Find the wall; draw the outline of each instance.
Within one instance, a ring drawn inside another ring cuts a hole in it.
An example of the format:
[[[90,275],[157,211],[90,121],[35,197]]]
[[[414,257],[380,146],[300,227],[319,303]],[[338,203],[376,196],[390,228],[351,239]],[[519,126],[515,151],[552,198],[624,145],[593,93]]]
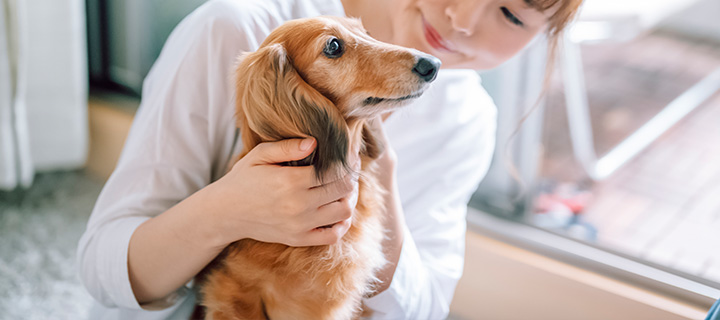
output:
[[[81,0],[24,0],[27,10],[27,83],[26,100],[32,158],[36,170],[71,169],[81,167],[86,160],[88,139],[87,109],[87,69],[85,11],[85,3]]]
[[[682,33],[692,37],[701,38],[708,38],[720,42],[720,19],[717,18],[720,16],[720,1],[716,0],[702,0],[685,10],[666,20],[660,28],[666,30]]]
[[[108,77],[110,81],[123,86],[137,93],[141,93],[142,82],[160,53],[165,41],[177,24],[187,15],[207,0],[106,0],[106,12],[98,11],[94,14],[107,16],[106,26],[107,33],[101,35],[107,38],[108,47],[107,58]],[[91,48],[103,50],[102,46],[91,43]],[[91,30],[101,28],[100,24],[90,25]],[[90,0],[90,4],[99,0]],[[96,42],[101,40],[95,38]]]

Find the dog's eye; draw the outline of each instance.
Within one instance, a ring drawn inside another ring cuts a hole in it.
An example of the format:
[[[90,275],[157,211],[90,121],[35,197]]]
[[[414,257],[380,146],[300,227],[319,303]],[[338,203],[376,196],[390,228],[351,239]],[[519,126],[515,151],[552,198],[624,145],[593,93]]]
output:
[[[328,58],[338,58],[343,54],[344,50],[342,41],[338,39],[333,37],[328,40],[324,49],[323,52]]]

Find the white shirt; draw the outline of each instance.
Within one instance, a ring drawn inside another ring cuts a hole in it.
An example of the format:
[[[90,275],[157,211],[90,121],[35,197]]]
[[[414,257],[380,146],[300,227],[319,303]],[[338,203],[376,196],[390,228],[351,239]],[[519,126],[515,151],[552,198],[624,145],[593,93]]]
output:
[[[222,176],[233,153],[239,151],[240,146],[233,146],[235,127],[231,71],[240,51],[254,51],[270,32],[286,20],[319,15],[345,16],[340,0],[212,0],[197,9],[176,27],[144,83],[142,101],[116,168],[101,192],[78,248],[78,265],[82,281],[97,302],[91,311],[89,319],[188,319],[196,300],[193,288],[180,288],[173,299],[154,303],[165,309],[148,312],[137,303],[130,285],[127,263],[129,239],[137,227]],[[473,70],[441,70],[436,80],[422,97],[391,116],[384,122],[384,129],[398,157],[397,175],[399,192],[407,226],[398,265],[389,289],[363,302],[374,311],[373,319],[444,319],[447,315],[455,287],[462,273],[464,254],[466,204],[489,166],[495,142],[496,110],[493,102],[481,86],[479,76]]]

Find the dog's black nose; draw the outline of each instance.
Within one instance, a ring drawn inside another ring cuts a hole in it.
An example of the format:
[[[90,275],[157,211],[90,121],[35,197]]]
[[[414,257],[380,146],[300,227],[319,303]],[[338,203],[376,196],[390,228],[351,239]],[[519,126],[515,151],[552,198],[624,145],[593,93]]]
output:
[[[421,56],[418,61],[412,69],[413,73],[417,74],[420,78],[426,82],[431,82],[434,80],[441,65],[441,61],[433,56]]]

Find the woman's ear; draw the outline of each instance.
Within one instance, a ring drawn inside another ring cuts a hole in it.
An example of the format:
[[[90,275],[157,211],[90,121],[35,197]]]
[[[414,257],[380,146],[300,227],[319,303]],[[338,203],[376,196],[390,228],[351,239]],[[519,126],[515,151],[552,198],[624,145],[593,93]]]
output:
[[[317,147],[305,164],[312,164],[320,181],[332,169],[342,169],[348,172],[347,158],[349,145],[347,124],[339,111],[332,102],[308,84],[304,80],[295,69],[284,47],[280,44],[272,44],[263,47],[255,52],[244,55],[236,70],[237,84],[236,98],[238,123],[246,150],[250,149],[261,142],[274,141],[291,138],[305,138],[311,136],[317,140]]]

